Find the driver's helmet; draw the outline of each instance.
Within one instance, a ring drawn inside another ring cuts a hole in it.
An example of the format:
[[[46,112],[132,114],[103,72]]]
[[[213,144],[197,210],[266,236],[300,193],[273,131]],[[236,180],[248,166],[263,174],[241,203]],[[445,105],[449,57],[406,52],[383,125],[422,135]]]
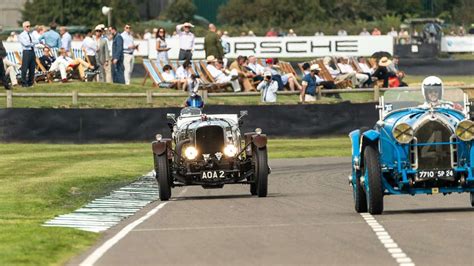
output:
[[[441,100],[443,96],[443,84],[441,79],[435,76],[430,76],[426,78],[425,78],[422,83],[422,92],[425,99],[428,103],[432,102],[436,102]]]
[[[191,107],[202,108],[204,105],[204,103],[201,97],[197,94],[198,90],[198,87],[194,87],[192,92],[186,103],[187,106]]]

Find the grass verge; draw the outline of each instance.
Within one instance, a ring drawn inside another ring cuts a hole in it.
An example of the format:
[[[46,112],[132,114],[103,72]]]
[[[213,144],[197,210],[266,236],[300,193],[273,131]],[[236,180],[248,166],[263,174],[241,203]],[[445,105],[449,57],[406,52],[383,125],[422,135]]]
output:
[[[139,175],[147,172],[153,167],[149,143],[124,143],[120,144],[75,145],[71,144],[1,144],[0,177],[0,265],[55,265],[62,264],[94,243],[100,235],[98,234],[65,228],[42,227],[41,224],[57,215],[71,212],[93,199],[103,195],[134,180]],[[337,156],[350,156],[349,138],[343,137],[337,138],[311,139],[275,139],[269,141],[269,158],[275,158]]]
[[[176,106],[182,106],[187,97],[153,97],[153,104],[146,104],[146,97],[138,98],[88,98],[80,97],[77,107],[72,105],[72,97],[58,98],[34,97],[36,98],[13,97],[13,106],[16,108],[150,108]],[[71,92],[75,90],[79,92],[96,93],[110,93],[115,92],[119,93],[144,92],[147,90],[151,90],[155,92],[176,92],[176,90],[151,87],[149,82],[145,87],[141,85],[142,79],[134,78],[130,86],[115,84],[88,82],[90,83],[74,82],[65,84],[57,83],[50,84],[40,83],[32,88],[15,88],[14,92],[44,92],[48,93],[59,92]],[[262,104],[259,96],[241,96],[237,97],[212,97],[207,100],[205,104],[232,105],[257,105]],[[443,76],[442,78],[446,85],[452,85],[456,86],[474,84],[474,76]],[[373,93],[346,93],[341,95],[343,101],[364,102],[373,101]],[[297,104],[299,100],[299,95],[279,95],[277,104]],[[408,75],[404,80],[411,86],[420,86],[424,76],[414,76]],[[326,104],[335,103],[341,101],[332,97],[323,97],[317,104]],[[6,108],[6,101],[4,97],[0,97],[0,108]]]

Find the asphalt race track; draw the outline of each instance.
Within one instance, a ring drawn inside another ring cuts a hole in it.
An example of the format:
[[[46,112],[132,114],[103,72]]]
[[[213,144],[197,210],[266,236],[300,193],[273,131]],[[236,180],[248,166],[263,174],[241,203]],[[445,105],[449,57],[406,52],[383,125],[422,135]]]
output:
[[[71,265],[80,264],[92,254],[97,259],[94,265],[160,265],[164,264],[237,265],[311,264],[410,265],[474,265],[474,208],[470,207],[469,194],[403,196],[385,196],[385,210],[382,216],[364,217],[354,211],[351,189],[347,180],[350,170],[350,158],[311,158],[302,159],[271,160],[272,173],[269,178],[269,194],[267,198],[250,197],[249,186],[229,185],[223,189],[205,190],[200,187],[173,188],[173,198],[156,212],[125,235],[107,250],[103,245],[128,225],[136,221],[161,204],[158,200],[124,222],[106,232],[103,239],[86,253],[72,260]],[[380,235],[391,236],[392,242],[382,243]]]

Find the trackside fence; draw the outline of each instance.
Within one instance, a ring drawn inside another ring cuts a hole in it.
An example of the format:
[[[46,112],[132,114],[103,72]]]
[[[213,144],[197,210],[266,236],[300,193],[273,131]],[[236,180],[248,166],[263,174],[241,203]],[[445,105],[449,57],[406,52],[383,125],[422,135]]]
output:
[[[185,92],[167,93],[161,93],[150,90],[140,93],[84,93],[76,91],[65,93],[36,93],[16,92],[8,90],[4,93],[0,93],[0,98],[5,97],[6,103],[6,108],[14,108],[14,98],[65,98],[70,97],[73,106],[77,106],[79,98],[143,98],[147,104],[153,104],[153,98],[166,97],[186,97],[189,95]],[[420,88],[410,87],[405,87],[401,88],[387,88],[353,89],[334,89],[330,90],[324,89],[319,89],[317,92],[317,100],[321,99],[322,95],[330,94],[359,93],[373,93],[373,101],[378,101],[378,99],[383,92],[390,90],[420,90]],[[202,90],[201,95],[204,100],[214,97],[228,97],[259,96],[261,92],[231,92],[211,93],[206,90]],[[469,99],[474,99],[474,85],[470,85],[466,86],[461,86],[445,87],[448,88],[457,88],[462,89],[469,95]],[[297,95],[301,93],[298,91],[278,91],[277,95]]]

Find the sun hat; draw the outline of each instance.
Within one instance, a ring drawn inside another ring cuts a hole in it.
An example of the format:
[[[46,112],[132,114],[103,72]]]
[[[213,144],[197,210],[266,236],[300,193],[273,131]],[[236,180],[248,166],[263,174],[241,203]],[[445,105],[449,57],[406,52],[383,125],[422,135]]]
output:
[[[391,60],[386,57],[382,57],[379,61],[378,65],[381,66],[385,67],[389,66],[392,62]]]
[[[211,55],[207,57],[206,60],[208,62],[215,62],[218,60],[212,55]]]
[[[312,64],[310,67],[310,71],[316,70],[320,70],[320,69],[318,64]]]

